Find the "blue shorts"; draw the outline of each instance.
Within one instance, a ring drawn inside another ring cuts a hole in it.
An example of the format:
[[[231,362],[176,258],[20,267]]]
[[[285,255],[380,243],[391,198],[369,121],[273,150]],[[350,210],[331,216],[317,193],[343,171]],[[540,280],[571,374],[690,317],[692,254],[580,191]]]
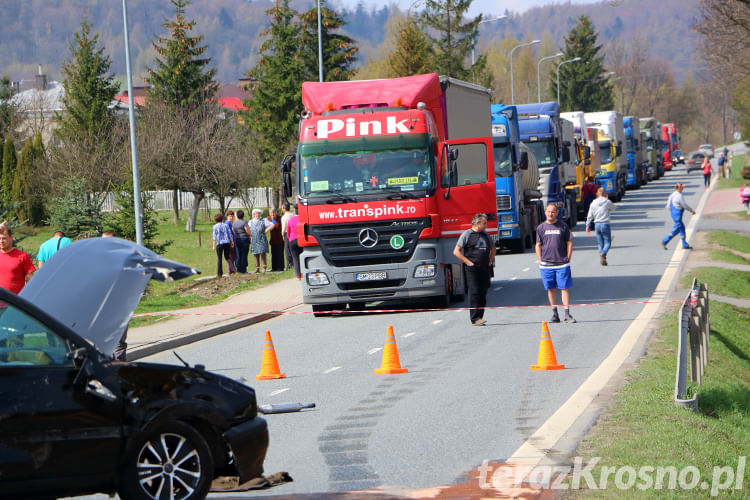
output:
[[[573,284],[570,267],[571,266],[567,265],[559,268],[547,268],[541,267],[540,271],[543,284],[546,290],[559,289],[567,289],[572,288]]]

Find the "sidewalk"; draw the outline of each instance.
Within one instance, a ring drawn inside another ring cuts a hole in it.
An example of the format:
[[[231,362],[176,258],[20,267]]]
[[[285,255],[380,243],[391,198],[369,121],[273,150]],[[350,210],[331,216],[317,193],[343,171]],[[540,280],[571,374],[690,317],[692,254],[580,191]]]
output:
[[[218,335],[267,320],[302,304],[301,283],[294,279],[277,280],[269,285],[238,293],[218,304],[203,307],[166,311],[179,314],[161,322],[156,322],[147,326],[129,329],[127,339],[128,347],[127,356],[128,360],[136,360],[157,353]]]

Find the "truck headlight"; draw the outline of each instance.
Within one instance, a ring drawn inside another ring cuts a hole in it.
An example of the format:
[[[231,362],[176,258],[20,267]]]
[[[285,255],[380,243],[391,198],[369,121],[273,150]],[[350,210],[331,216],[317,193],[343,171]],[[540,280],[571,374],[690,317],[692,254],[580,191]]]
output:
[[[436,272],[436,264],[429,264],[417,266],[414,272],[414,278],[429,278],[435,276]]]
[[[313,286],[320,285],[329,285],[329,280],[326,274],[322,272],[317,272],[315,273],[308,273],[307,278],[308,284]]]

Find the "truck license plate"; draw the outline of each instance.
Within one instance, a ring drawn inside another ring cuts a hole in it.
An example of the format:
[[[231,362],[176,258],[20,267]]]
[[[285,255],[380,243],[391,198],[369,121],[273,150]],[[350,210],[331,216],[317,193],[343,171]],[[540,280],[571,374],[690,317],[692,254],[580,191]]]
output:
[[[382,272],[357,273],[356,273],[355,277],[357,281],[365,281],[382,280],[386,280],[386,272],[382,271]]]

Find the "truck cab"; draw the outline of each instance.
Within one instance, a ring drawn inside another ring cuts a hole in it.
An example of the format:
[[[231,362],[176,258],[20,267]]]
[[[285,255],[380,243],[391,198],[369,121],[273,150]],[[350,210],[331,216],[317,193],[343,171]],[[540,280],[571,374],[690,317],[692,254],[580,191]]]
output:
[[[534,241],[534,230],[537,224],[543,220],[543,207],[540,199],[538,167],[532,153],[519,140],[518,116],[516,106],[491,105],[493,141],[493,155],[495,163],[495,178],[499,235],[498,246],[507,248],[513,253],[521,253],[526,248],[530,248]]]
[[[613,111],[605,111],[603,112],[585,113],[587,126],[595,127],[601,130],[600,137],[604,137],[605,145],[599,144],[602,151],[602,168],[606,172],[597,177],[604,186],[611,186],[611,190],[606,188],[611,201],[618,202],[625,196],[628,173],[628,160],[623,150],[626,137],[621,113]],[[613,147],[614,154],[610,157],[606,151]]]
[[[640,118],[639,124],[642,135],[642,144],[645,149],[645,161],[648,166],[650,174],[649,180],[657,179],[661,177],[664,173],[662,158],[660,154],[660,143],[658,131],[658,125],[654,117]]]
[[[567,186],[576,184],[576,161],[570,154],[574,152],[572,123],[561,118],[559,104],[553,101],[544,103],[518,105],[520,138],[534,153],[539,166],[540,178],[540,190],[544,204],[553,203],[558,207],[559,215],[571,228],[576,225],[578,216],[576,197],[577,189],[566,189]]]
[[[583,111],[571,112],[561,113],[561,117],[566,120],[572,122],[574,135],[573,144],[575,152],[576,168],[576,176],[575,189],[578,214],[578,219],[581,220],[587,215],[584,212],[584,201],[582,197],[583,186],[587,178],[593,175],[591,156],[591,148],[588,144],[588,133]],[[573,185],[569,184],[566,189],[571,189]]]
[[[595,175],[596,183],[605,189],[610,197],[615,201],[619,201],[619,194],[617,186],[616,168],[617,170],[616,160],[621,147],[615,145],[613,139],[605,134],[602,129],[595,127],[589,128],[592,140],[597,140],[597,146],[600,169]]]
[[[628,116],[623,119],[623,125],[625,133],[625,146],[628,164],[628,172],[627,176],[626,187],[636,189],[640,188],[646,181],[646,173],[644,168],[641,147],[639,118],[632,116]]]

